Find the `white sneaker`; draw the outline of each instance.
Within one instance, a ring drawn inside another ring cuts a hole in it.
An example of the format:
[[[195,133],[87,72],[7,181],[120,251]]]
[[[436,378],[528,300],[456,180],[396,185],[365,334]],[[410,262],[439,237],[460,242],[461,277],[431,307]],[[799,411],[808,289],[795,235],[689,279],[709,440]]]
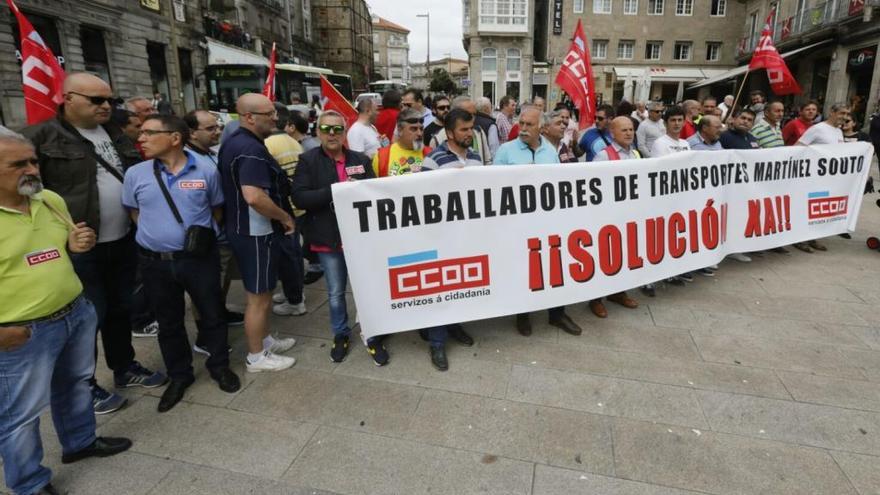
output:
[[[265,350],[271,353],[278,354],[285,352],[291,349],[296,344],[296,340],[293,338],[284,338],[274,337],[275,341],[269,348]]]
[[[269,351],[264,351],[260,359],[253,363],[246,360],[246,368],[248,372],[254,373],[266,371],[281,371],[292,367],[296,362],[295,358],[275,355]]]
[[[288,301],[282,290],[282,292],[274,293],[272,299],[274,303],[278,304]]]
[[[283,303],[274,305],[272,309],[273,313],[280,316],[300,316],[307,313],[307,309],[304,301],[298,304],[291,304],[285,300]]]
[[[734,253],[727,256],[730,258],[743,263],[750,262],[752,261],[752,258],[744,254],[740,253]]]

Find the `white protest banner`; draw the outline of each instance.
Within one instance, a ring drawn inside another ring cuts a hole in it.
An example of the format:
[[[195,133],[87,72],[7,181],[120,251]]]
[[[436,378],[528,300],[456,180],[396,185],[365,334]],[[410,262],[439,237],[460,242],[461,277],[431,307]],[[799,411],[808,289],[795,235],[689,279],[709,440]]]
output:
[[[867,142],[809,147],[798,146],[761,150],[690,151],[654,159],[551,165],[492,166],[425,172],[399,177],[333,184],[333,197],[363,336],[370,336],[531,311],[590,300],[720,262],[728,254],[762,250],[854,230],[873,151]]]

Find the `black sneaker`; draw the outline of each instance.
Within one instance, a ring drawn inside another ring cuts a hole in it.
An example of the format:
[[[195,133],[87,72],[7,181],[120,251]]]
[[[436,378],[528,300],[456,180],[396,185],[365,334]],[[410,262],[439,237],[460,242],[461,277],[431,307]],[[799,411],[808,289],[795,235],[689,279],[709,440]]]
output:
[[[117,388],[122,388],[138,386],[146,388],[156,388],[166,384],[168,380],[167,376],[160,372],[154,372],[140,365],[137,361],[133,361],[130,367],[122,375],[115,376],[114,381]]]
[[[118,394],[109,392],[96,384],[91,387],[94,411],[96,415],[108,414],[118,410],[125,406],[127,399]]]
[[[655,289],[653,284],[648,284],[646,285],[641,287],[641,291],[646,295],[650,297],[655,297],[656,293]]]
[[[330,354],[331,362],[340,363],[344,361],[348,353],[350,341],[349,336],[344,336],[340,337],[334,337],[334,342]]]
[[[309,285],[315,283],[323,277],[324,273],[323,271],[308,271],[304,277],[304,284]]]
[[[389,355],[380,338],[373,338],[368,341],[367,346],[368,352],[377,366],[383,366],[387,364],[389,360]]]
[[[142,327],[134,328],[133,327],[132,332],[133,337],[141,338],[148,337],[157,337],[159,332],[159,327],[158,322],[154,321]]]
[[[227,310],[226,313],[226,321],[228,326],[240,326],[244,324],[244,314],[239,312],[235,312]]]
[[[444,346],[439,347],[431,347],[430,350],[431,361],[433,366],[439,371],[448,371],[448,361]]]

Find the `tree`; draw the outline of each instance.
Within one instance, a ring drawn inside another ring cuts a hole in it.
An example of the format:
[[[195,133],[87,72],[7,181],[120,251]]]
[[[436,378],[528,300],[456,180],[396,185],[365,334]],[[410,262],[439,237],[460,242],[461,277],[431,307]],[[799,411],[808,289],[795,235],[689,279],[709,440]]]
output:
[[[429,86],[429,90],[433,93],[444,93],[448,95],[453,95],[458,93],[457,87],[454,81],[450,75],[445,69],[439,68],[433,70]]]

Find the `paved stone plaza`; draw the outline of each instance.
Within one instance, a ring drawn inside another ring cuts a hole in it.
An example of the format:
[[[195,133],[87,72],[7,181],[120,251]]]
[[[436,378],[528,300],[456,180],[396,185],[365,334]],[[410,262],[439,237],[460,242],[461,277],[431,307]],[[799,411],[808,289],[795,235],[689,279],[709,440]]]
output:
[[[608,320],[595,319],[585,303],[570,307],[569,314],[585,328],[584,335],[575,338],[547,325],[545,313],[534,314],[535,332],[529,339],[517,335],[512,316],[465,325],[478,342],[471,349],[449,343],[450,371],[441,374],[431,367],[426,344],[413,332],[388,338],[391,364],[377,369],[359,343],[344,364],[329,363],[330,333],[322,283],[307,287],[308,316],[272,319],[274,330],[297,337],[295,368],[276,374],[246,374],[243,365],[244,344],[241,327],[231,329],[234,368],[244,380],[242,390],[234,396],[219,392],[196,357],[197,382],[171,413],[155,412],[161,390],[124,392],[131,402],[123,411],[99,418],[99,434],[133,438],[132,450],[116,457],[63,466],[50,421],[42,422],[47,464],[55,470],[55,485],[76,494],[535,494],[878,494],[880,488],[880,253],[865,249],[865,236],[880,234],[880,214],[874,194],[867,196],[854,239],[829,238],[827,253],[768,254],[749,264],[725,261],[715,278],[699,277],[685,287],[665,287],[652,300],[633,292],[643,304],[634,311],[610,304]],[[137,339],[138,358],[148,367],[163,368],[155,339]],[[103,385],[111,382],[102,357],[98,367]],[[229,300],[244,301],[239,287]]]

